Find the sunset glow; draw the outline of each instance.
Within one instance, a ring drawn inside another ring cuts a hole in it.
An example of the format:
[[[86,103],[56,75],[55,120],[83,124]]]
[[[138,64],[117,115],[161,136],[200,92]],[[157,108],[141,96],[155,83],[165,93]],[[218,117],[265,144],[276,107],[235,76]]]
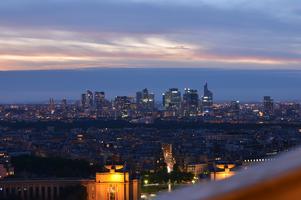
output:
[[[274,68],[281,69],[300,69],[301,58],[300,29],[296,28],[300,22],[300,15],[294,13],[294,0],[290,0],[284,5],[280,3],[270,6],[267,1],[256,1],[246,4],[239,0],[225,7],[224,1],[179,1],[172,5],[167,1],[133,1],[119,0],[98,2],[93,0],[85,3],[75,0],[72,6],[68,0],[58,1],[48,1],[42,4],[35,0],[29,0],[27,5],[14,0],[0,4],[0,70],[64,69],[106,67],[184,67],[211,68],[266,69]],[[60,6],[61,10],[54,10],[54,6]],[[231,16],[231,12],[236,12],[236,17]],[[33,8],[37,12],[30,12]],[[238,10],[237,5],[241,5]],[[181,13],[180,17],[177,13]]]

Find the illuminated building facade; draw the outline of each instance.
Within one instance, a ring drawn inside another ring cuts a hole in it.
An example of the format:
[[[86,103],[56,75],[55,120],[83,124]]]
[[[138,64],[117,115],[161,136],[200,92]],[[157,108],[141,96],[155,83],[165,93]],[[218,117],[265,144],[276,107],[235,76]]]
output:
[[[164,161],[166,164],[167,168],[167,172],[169,173],[173,171],[173,168],[176,162],[173,156],[172,151],[172,144],[162,144],[162,149],[164,157]]]
[[[114,101],[113,103],[114,107],[113,108],[115,111],[115,116],[118,117],[127,118],[131,116],[133,112],[134,109],[135,111],[135,106],[133,97],[123,96],[117,96]]]
[[[196,177],[197,177],[206,170],[208,169],[208,164],[204,163],[198,163],[196,164],[190,164],[186,165],[186,172],[191,173]]]
[[[183,115],[186,117],[190,117],[197,116],[199,103],[199,96],[197,90],[192,89],[188,88],[185,88],[185,91],[183,97]]]
[[[165,109],[170,111],[174,111],[174,116],[177,115],[181,108],[181,101],[182,103],[181,92],[176,88],[170,88],[169,90],[162,94],[163,100],[163,105]]]
[[[270,119],[273,116],[274,112],[274,100],[269,96],[264,96],[263,101],[263,112],[264,116],[266,119]]]
[[[96,108],[101,108],[105,100],[105,92],[97,92],[97,90],[94,94],[94,101]]]
[[[212,113],[213,101],[213,93],[208,89],[208,85],[207,82],[204,86],[204,94],[202,98],[202,107],[204,115],[207,115]]]
[[[82,94],[81,95],[81,104],[82,108],[85,108],[86,104],[86,94],[84,93]]]
[[[116,172],[116,170],[120,170],[124,167],[122,166],[107,166],[107,169],[111,170],[109,172],[101,173],[97,173],[96,175],[95,192],[95,200],[136,200],[140,198],[140,194],[138,180],[131,180],[130,182],[129,173],[127,172]],[[93,190],[93,185],[92,188],[89,188]]]
[[[8,176],[13,175],[14,175],[14,169],[11,164],[11,160],[9,155],[5,152],[0,151],[0,180]]]
[[[222,180],[228,178],[229,178],[234,175],[235,175],[235,172],[230,170],[235,167],[235,164],[216,164],[215,167],[216,167],[216,171],[211,173],[211,180],[213,180],[217,181]]]
[[[22,199],[41,199],[54,200],[58,198],[62,192],[65,187],[72,186],[81,185],[86,188],[87,196],[87,200],[138,200],[140,197],[140,185],[138,179],[130,179],[128,172],[119,172],[115,170],[121,170],[123,166],[107,166],[106,168],[110,170],[109,172],[97,173],[95,180],[68,180],[64,179],[50,180],[17,180],[13,179],[9,180],[4,180],[0,181],[0,199],[8,197],[12,195],[18,197]]]
[[[155,106],[155,98],[154,94],[149,92],[147,88],[146,88],[141,91],[138,91],[136,94],[136,103],[139,110],[144,111],[153,111]]]
[[[89,108],[93,107],[93,92],[89,90],[87,90],[86,93],[86,108]]]
[[[231,101],[230,106],[230,115],[232,120],[239,120],[240,110],[240,102],[238,101]]]

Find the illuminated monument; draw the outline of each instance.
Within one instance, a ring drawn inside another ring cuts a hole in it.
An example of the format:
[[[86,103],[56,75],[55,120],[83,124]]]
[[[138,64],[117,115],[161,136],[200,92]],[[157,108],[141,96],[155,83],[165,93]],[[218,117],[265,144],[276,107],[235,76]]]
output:
[[[164,160],[167,166],[167,172],[169,173],[173,171],[173,168],[175,164],[176,163],[174,158],[172,154],[172,145],[170,144],[163,144],[162,147],[164,158]]]
[[[114,165],[109,165],[105,167],[109,170],[109,172],[99,173],[96,174],[96,183],[94,184],[95,190],[95,196],[96,196],[95,200],[136,200],[140,198],[139,191],[139,186],[138,182],[140,182],[136,179],[134,180],[130,180],[128,172],[116,172],[116,170],[120,170],[124,167],[121,165],[112,166]]]
[[[231,169],[235,168],[235,164],[216,164],[215,166],[219,171],[212,172],[211,175],[211,180],[222,180],[228,178],[229,178],[234,175],[235,175],[235,172],[231,171]]]
[[[66,179],[42,180],[23,180],[9,179],[0,181],[0,198],[6,198],[12,196],[17,197],[20,199],[41,199],[54,200],[58,198],[63,189],[71,186],[75,186],[80,185],[86,187],[87,196],[86,200],[136,200],[140,199],[140,185],[138,179],[130,179],[129,173],[122,170],[123,166],[121,165],[110,165],[105,167],[109,170],[108,172],[96,173],[96,179],[90,179],[86,180],[78,179],[70,180]]]

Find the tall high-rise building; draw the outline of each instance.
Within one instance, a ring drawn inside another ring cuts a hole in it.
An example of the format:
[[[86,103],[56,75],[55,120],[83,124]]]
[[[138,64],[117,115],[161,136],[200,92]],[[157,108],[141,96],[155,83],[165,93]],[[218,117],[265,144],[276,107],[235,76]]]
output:
[[[185,91],[183,95],[183,115],[188,117],[191,116],[196,116],[198,111],[199,98],[198,91],[193,89],[187,88],[185,88]]]
[[[231,101],[230,106],[230,111],[229,109],[232,119],[237,120],[239,119],[240,109],[240,102],[238,101]]]
[[[88,108],[89,108],[93,107],[93,103],[94,101],[93,96],[93,92],[89,90],[87,90],[86,95],[86,103]]]
[[[170,88],[169,90],[162,94],[163,100],[163,107],[164,105],[165,109],[172,110],[179,110],[181,107],[181,100],[182,102],[181,96],[181,92],[176,88]]]
[[[133,97],[123,96],[116,96],[113,103],[115,112],[118,117],[122,117],[125,118],[130,117],[133,109],[132,104],[133,106]]]
[[[202,105],[203,113],[206,114],[210,113],[212,112],[213,102],[213,93],[208,89],[208,85],[207,82],[204,86],[204,94],[202,98]]]
[[[155,98],[153,97],[155,97],[153,93],[150,93],[146,88],[141,91],[138,91],[136,94],[136,103],[138,107],[139,110],[146,111],[150,111],[154,110]]]
[[[61,104],[61,109],[66,110],[67,108],[67,101],[64,97],[64,99],[62,99]]]
[[[94,101],[93,96],[93,92],[89,90],[87,90],[86,93],[81,95],[81,103],[82,107],[86,109],[94,107],[93,106]]]
[[[273,99],[269,96],[264,96],[263,101],[263,112],[265,117],[268,118],[272,117],[274,113],[274,103]]]
[[[81,104],[82,108],[85,108],[86,106],[86,94],[84,93],[82,94],[81,95]]]
[[[101,109],[104,105],[105,101],[105,92],[100,92],[96,91],[94,94],[94,103],[97,109]]]

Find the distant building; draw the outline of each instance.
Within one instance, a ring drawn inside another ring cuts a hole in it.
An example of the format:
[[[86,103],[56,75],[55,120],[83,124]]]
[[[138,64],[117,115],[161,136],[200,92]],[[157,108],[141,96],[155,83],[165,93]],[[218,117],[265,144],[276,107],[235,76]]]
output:
[[[81,107],[84,108],[86,107],[86,98],[87,100],[86,95],[84,92],[82,95],[81,93]]]
[[[83,109],[89,109],[93,108],[94,103],[93,92],[89,90],[87,90],[86,93],[82,94],[81,97],[81,105]]]
[[[139,110],[144,111],[153,111],[155,106],[155,97],[153,93],[150,93],[146,88],[141,91],[138,91],[136,94],[136,103]]]
[[[293,102],[295,103],[280,103],[279,106],[278,115],[282,117],[280,118],[292,120],[296,120],[300,119],[301,114],[300,111],[300,105],[301,104]]]
[[[232,119],[235,120],[239,120],[240,110],[240,102],[238,101],[231,101],[230,106],[230,114]]]
[[[199,103],[199,96],[197,90],[186,88],[185,87],[185,91],[183,97],[183,115],[187,117],[197,116]]]
[[[96,91],[94,94],[94,103],[97,109],[101,109],[104,105],[105,99],[105,92],[100,92]]]
[[[64,97],[64,99],[62,99],[61,104],[61,109],[66,110],[67,108],[67,101]]]
[[[133,110],[135,109],[134,104],[133,97],[123,96],[116,96],[113,103],[114,107],[113,107],[114,109],[116,114],[116,118],[117,117],[127,118],[131,116]]]
[[[182,99],[181,96],[181,92],[176,88],[170,88],[169,90],[162,94],[163,100],[163,104],[164,108],[168,110],[172,110],[178,112],[180,111]]]
[[[264,96],[263,101],[263,112],[264,116],[266,119],[270,119],[273,116],[274,112],[274,100],[269,96]]]
[[[93,96],[93,92],[89,90],[87,90],[86,95],[86,107],[88,108],[92,108],[93,106],[94,101],[92,100],[94,100]]]
[[[5,152],[1,151],[0,152],[0,180],[8,176],[13,175],[14,175],[14,169],[11,164],[11,159],[10,155]]]
[[[213,105],[213,93],[208,89],[208,85],[207,82],[204,86],[204,93],[202,97],[202,108],[204,115],[210,114],[212,113]]]

